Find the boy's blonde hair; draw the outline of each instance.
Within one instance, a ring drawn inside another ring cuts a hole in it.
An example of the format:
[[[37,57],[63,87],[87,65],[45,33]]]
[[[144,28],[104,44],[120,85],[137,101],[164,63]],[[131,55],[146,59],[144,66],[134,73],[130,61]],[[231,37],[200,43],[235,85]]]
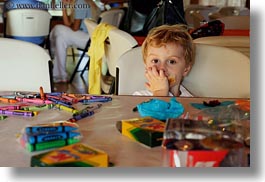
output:
[[[174,43],[179,45],[183,47],[184,52],[184,56],[186,63],[186,65],[191,65],[192,67],[194,60],[194,47],[192,38],[188,32],[186,26],[184,25],[177,24],[175,25],[164,25],[157,27],[154,28],[150,30],[145,40],[142,45],[142,52],[144,61],[146,60],[148,47],[150,46],[155,47],[160,47],[167,44],[168,43]]]

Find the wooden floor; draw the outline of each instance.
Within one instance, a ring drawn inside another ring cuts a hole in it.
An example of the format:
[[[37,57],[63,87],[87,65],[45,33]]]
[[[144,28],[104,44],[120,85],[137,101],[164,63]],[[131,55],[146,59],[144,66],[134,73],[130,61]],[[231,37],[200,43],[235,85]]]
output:
[[[79,93],[85,94],[83,93],[88,93],[88,71],[85,71],[84,75],[83,73],[83,79],[80,75],[81,72],[76,73],[74,80],[73,79],[72,83],[62,83],[54,84],[54,91],[57,92],[75,93]],[[79,57],[78,55],[82,54],[76,50],[75,53],[75,61],[73,61],[71,52],[69,51],[68,50],[67,63],[67,70],[69,77],[70,77],[78,61]],[[82,69],[86,63],[88,59],[87,55],[84,59],[83,57],[82,63],[80,65],[79,69]]]

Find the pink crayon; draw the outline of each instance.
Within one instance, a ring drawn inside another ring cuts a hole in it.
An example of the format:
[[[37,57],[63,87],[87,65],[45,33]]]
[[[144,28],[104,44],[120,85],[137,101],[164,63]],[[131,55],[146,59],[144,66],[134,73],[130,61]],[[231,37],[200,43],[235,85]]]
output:
[[[17,98],[18,101],[23,102],[29,103],[42,104],[52,104],[53,102],[48,100],[44,100],[36,98],[32,99],[26,98]]]

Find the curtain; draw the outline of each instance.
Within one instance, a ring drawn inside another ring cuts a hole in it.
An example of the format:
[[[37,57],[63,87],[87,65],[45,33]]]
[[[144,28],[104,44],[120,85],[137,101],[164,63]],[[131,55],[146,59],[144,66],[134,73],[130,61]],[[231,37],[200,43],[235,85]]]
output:
[[[212,5],[220,7],[226,6],[230,6],[245,7],[246,1],[247,0],[199,0],[199,4],[204,5]]]

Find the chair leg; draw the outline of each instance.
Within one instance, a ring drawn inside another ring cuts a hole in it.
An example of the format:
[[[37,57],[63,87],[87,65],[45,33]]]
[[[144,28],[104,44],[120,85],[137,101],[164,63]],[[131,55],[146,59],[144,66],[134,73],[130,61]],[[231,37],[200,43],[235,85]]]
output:
[[[72,54],[73,62],[75,62],[75,57],[74,48],[73,47],[71,48]]]
[[[71,84],[73,80],[75,76],[75,75],[78,71],[78,69],[82,61],[82,60],[84,57],[86,53],[86,51],[83,51],[83,52],[74,70],[69,81]]]
[[[88,60],[80,75],[83,79],[83,75],[86,70],[90,70],[89,69],[90,58],[88,56]]]

